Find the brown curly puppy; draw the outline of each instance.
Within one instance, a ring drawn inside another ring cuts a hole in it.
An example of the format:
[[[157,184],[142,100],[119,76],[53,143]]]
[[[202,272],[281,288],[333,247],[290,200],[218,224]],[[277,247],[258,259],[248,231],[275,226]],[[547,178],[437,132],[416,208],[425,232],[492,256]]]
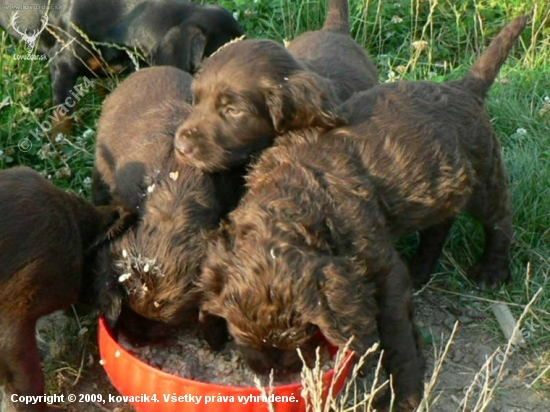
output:
[[[207,234],[217,226],[221,217],[236,205],[243,183],[239,176],[206,174],[193,167],[176,162],[173,155],[173,135],[179,122],[190,113],[189,105],[191,76],[175,68],[159,67],[141,70],[132,75],[116,89],[106,101],[99,123],[96,153],[96,169],[94,185],[94,198],[97,203],[123,204],[136,209],[141,217],[138,224],[100,253],[97,264],[99,305],[111,327],[117,330],[121,329],[137,342],[161,338],[174,330],[174,325],[197,322],[200,297],[196,282],[204,255]]]
[[[527,17],[523,16],[517,18],[502,30],[476,62],[464,79],[443,83],[421,82],[398,82],[377,87],[370,93],[359,93],[343,105],[342,111],[352,124],[367,120],[375,127],[387,134],[398,136],[403,140],[418,139],[420,144],[425,144],[423,135],[429,132],[438,139],[438,147],[434,147],[431,161],[417,155],[403,146],[402,158],[411,164],[409,168],[389,176],[396,183],[387,196],[392,202],[384,203],[393,217],[391,223],[396,234],[404,233],[404,228],[417,218],[408,212],[401,213],[402,204],[396,202],[400,200],[400,191],[413,189],[412,180],[436,179],[447,184],[442,187],[451,190],[450,184],[469,189],[473,194],[463,206],[449,198],[448,205],[459,210],[465,209],[483,223],[485,238],[484,254],[468,274],[483,288],[495,288],[510,279],[509,261],[513,227],[511,206],[506,183],[506,175],[500,146],[485,107],[485,98],[513,44],[526,25]],[[455,219],[453,215],[445,219],[439,219],[444,214],[438,214],[439,223],[421,228],[419,250],[409,266],[416,286],[424,284],[430,277]],[[441,157],[449,157],[453,147],[458,151],[452,155],[457,163],[461,165],[466,174],[452,174],[439,163]],[[444,191],[432,192],[426,189],[410,193],[412,203],[416,195],[419,203],[435,201]],[[401,113],[403,120],[397,118],[390,110]],[[377,151],[383,154],[385,149],[377,147]],[[413,117],[417,123],[410,125]],[[380,158],[379,163],[388,161]],[[389,165],[388,171],[395,172]]]
[[[76,303],[85,283],[90,283],[88,267],[93,254],[98,245],[120,234],[135,218],[126,208],[118,206],[107,206],[95,207],[82,198],[59,189],[35,171],[25,167],[19,167],[0,171],[0,387],[4,386],[4,401],[9,411],[48,411],[46,403],[29,404],[12,402],[12,396],[39,396],[44,394],[44,378],[40,363],[40,356],[35,337],[36,324],[38,319],[55,311],[67,308]]]
[[[446,84],[405,82],[378,86],[351,100],[350,107],[360,107],[363,123],[326,132],[314,129],[291,132],[276,146],[265,151],[249,175],[247,193],[209,250],[201,282],[205,295],[201,311],[227,319],[230,333],[241,347],[250,367],[263,374],[273,368],[278,375],[297,370],[301,366],[295,349],[310,350],[319,330],[335,345],[342,345],[353,336],[353,350],[364,352],[378,332],[385,355],[385,367],[392,376],[399,410],[412,410],[418,405],[422,392],[422,361],[416,345],[411,306],[411,279],[393,244],[400,235],[445,225],[463,211],[471,212],[483,222],[487,235],[485,253],[474,274],[481,284],[496,285],[508,278],[509,248],[511,237],[511,214],[499,144],[484,109],[483,99],[514,41],[526,25],[526,19],[521,16],[508,25],[492,43],[463,80]]]
[[[226,45],[206,61],[194,80],[193,89],[195,99],[193,112],[183,123],[176,134],[175,145],[179,157],[206,171],[227,169],[250,162],[252,157],[273,144],[275,137],[287,131],[305,127],[322,127],[328,129],[345,124],[334,109],[356,92],[366,90],[379,82],[376,69],[362,48],[350,38],[349,29],[348,6],[347,0],[331,0],[323,30],[305,33],[290,44],[288,50],[273,41],[265,40],[246,40]]]

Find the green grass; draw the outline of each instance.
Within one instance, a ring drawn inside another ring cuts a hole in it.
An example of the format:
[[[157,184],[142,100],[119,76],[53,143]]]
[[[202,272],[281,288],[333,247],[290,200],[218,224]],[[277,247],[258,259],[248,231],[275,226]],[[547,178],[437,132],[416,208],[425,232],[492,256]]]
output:
[[[513,282],[503,290],[493,293],[476,291],[463,276],[464,270],[479,255],[482,235],[479,225],[467,217],[461,217],[453,229],[440,264],[440,270],[453,273],[440,281],[448,291],[510,302],[517,316],[539,287],[544,287],[543,296],[534,303],[531,313],[547,332],[536,335],[530,343],[550,362],[550,204],[550,3],[538,0],[379,0],[351,1],[352,36],[371,54],[379,69],[381,81],[400,79],[431,79],[437,81],[460,77],[501,28],[516,15],[526,12],[532,16],[531,22],[509,58],[489,96],[488,108],[503,147],[514,208],[515,236],[513,244]],[[80,102],[75,135],[60,141],[36,140],[31,134],[51,112],[51,96],[47,63],[14,60],[12,54],[25,52],[22,44],[0,31],[0,157],[0,169],[22,164],[30,166],[49,176],[58,186],[89,196],[96,124],[101,108],[102,97],[93,90]],[[325,14],[325,0],[233,0],[217,2],[236,13],[248,36],[254,38],[265,37],[280,41],[293,38],[303,31],[321,28]],[[17,145],[24,139],[30,139],[33,147],[23,152]]]

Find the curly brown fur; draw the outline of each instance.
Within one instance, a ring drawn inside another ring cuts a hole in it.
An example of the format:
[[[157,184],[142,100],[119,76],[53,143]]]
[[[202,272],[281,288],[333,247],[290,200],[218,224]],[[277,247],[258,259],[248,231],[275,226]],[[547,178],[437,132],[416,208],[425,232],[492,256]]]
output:
[[[134,216],[125,208],[118,206],[107,206],[95,207],[83,199],[57,188],[50,182],[29,168],[19,167],[0,171],[0,386],[5,385],[5,400],[9,410],[22,411],[47,411],[46,403],[30,405],[22,403],[10,403],[11,395],[28,396],[44,395],[44,379],[40,364],[40,356],[35,337],[36,322],[41,317],[76,303],[88,273],[85,263],[98,245],[121,234],[132,221]]]
[[[238,173],[224,175],[203,173],[196,168],[174,161],[173,136],[177,126],[190,112],[190,75],[172,67],[157,67],[142,70],[133,74],[114,91],[105,103],[99,123],[96,153],[96,170],[94,184],[94,200],[99,203],[123,204],[138,210],[140,217],[138,225],[103,250],[97,260],[98,290],[99,305],[109,324],[115,331],[122,330],[137,343],[164,338],[175,326],[196,322],[200,298],[196,283],[206,246],[206,235],[217,226],[221,217],[234,207],[239,198],[243,182]]]
[[[295,366],[295,350],[314,338],[318,328],[332,344],[341,345],[354,336],[352,348],[360,353],[367,350],[377,330],[385,354],[384,363],[393,380],[399,410],[409,411],[418,406],[422,392],[422,361],[416,343],[411,304],[411,279],[394,246],[396,239],[405,234],[421,231],[428,237],[439,237],[461,211],[468,211],[483,221],[488,236],[484,255],[477,267],[476,276],[480,284],[497,284],[508,277],[509,247],[511,236],[511,214],[499,144],[483,107],[483,99],[459,82],[448,86],[422,82],[382,84],[350,100],[349,107],[361,107],[362,123],[325,132],[313,129],[290,133],[263,154],[248,176],[248,191],[215,242],[210,247],[200,283],[205,295],[201,311],[227,319],[230,332],[255,370],[265,372],[272,368],[278,373],[288,372],[280,363]],[[506,47],[499,45],[498,52],[506,54],[526,23],[520,17],[505,28],[474,67],[487,60],[504,36],[508,39]],[[499,69],[494,66],[477,78],[488,85]],[[494,59],[496,66],[504,59]]]
[[[350,35],[348,0],[330,0],[329,2],[325,24],[321,30],[306,32],[294,40],[288,45],[288,49],[298,61],[304,64],[307,68],[325,78],[330,80],[330,84],[339,100],[343,102],[350,98],[354,93],[368,89],[378,84],[378,73],[373,63],[363,48],[352,39]]]
[[[243,349],[243,353],[252,368],[260,373],[267,373],[272,367],[277,375],[295,371],[301,367],[295,348],[305,351],[307,360],[312,360],[314,344],[319,330],[335,345],[343,345],[354,335],[353,349],[362,353],[375,341],[377,329],[387,354],[388,369],[392,372],[401,398],[417,397],[421,389],[421,359],[416,350],[411,315],[411,286],[408,274],[393,246],[393,238],[376,196],[376,187],[370,180],[362,153],[353,141],[330,133],[326,136],[316,130],[298,132],[300,142],[267,149],[247,179],[249,190],[240,205],[230,216],[230,223],[209,250],[201,281],[205,294],[202,311],[227,319],[230,334]],[[315,144],[302,141],[313,139]]]
[[[151,183],[152,193],[143,192],[144,204],[139,224],[106,248],[98,263],[100,289],[106,291],[100,295],[102,308],[109,323],[124,330],[135,338],[152,339],[165,337],[161,326],[165,324],[165,332],[169,333],[174,326],[196,322],[200,300],[200,293],[196,285],[205,251],[208,232],[216,228],[220,217],[220,210],[215,194],[215,188],[211,178],[192,167],[175,167],[171,169],[166,167]],[[135,316],[124,316],[123,306],[145,319],[143,323],[150,324],[150,331],[140,323],[134,326]],[[180,174],[174,181],[169,175],[174,172]]]
[[[338,101],[330,86],[330,82],[309,70],[298,62],[281,44],[268,40],[244,40],[225,46],[207,60],[195,78],[193,85],[194,101],[193,111],[176,133],[175,145],[179,157],[206,171],[227,169],[248,163],[252,156],[271,146],[276,136],[286,131],[304,127],[321,127],[329,129],[344,123],[335,111]]]
[[[367,120],[376,123],[381,130],[393,128],[392,134],[411,135],[424,133],[422,124],[432,129],[435,136],[440,136],[442,147],[449,151],[451,147],[458,145],[465,167],[470,167],[475,172],[475,180],[463,183],[474,193],[463,208],[482,222],[485,234],[485,247],[483,256],[468,274],[483,288],[494,288],[509,280],[510,247],[512,236],[512,215],[500,145],[487,115],[484,100],[511,48],[526,25],[527,17],[522,16],[515,19],[503,29],[474,64],[464,79],[445,83],[417,82],[402,82],[380,86],[367,93],[359,93],[343,105],[342,110],[352,124]],[[454,220],[453,215],[421,230],[419,251],[410,264],[410,271],[417,286],[426,282],[432,273]],[[431,171],[434,177],[440,175],[439,163],[421,159],[417,165]],[[409,214],[396,214],[397,219],[393,224],[397,227],[410,218]],[[390,113],[384,114],[384,110],[394,110],[402,113],[403,120],[396,120],[396,116]],[[410,172],[403,171],[401,177],[406,182],[411,181]],[[419,120],[419,126],[413,128],[409,124],[412,117]],[[453,180],[449,177],[449,182],[460,184],[460,175]],[[408,157],[410,152],[405,151],[403,155]],[[441,138],[447,134],[446,141]]]

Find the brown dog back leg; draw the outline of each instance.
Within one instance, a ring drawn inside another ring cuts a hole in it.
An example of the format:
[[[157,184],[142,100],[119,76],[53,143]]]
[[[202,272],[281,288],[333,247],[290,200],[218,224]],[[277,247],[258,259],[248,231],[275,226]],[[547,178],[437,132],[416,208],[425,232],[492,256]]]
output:
[[[34,405],[20,402],[11,402],[12,395],[15,395],[16,400],[21,396],[37,396],[44,395],[44,389],[45,383],[40,362],[40,356],[35,337],[35,322],[23,322],[19,326],[5,328],[2,334],[9,333],[9,337],[4,334],[0,348],[0,356],[2,356],[2,361],[4,372],[1,377],[8,378],[4,389],[6,411],[29,412],[42,412],[49,411],[45,403],[38,403]]]
[[[411,260],[409,264],[409,272],[412,278],[415,287],[419,287],[428,282],[432,274],[440,256],[450,230],[454,222],[454,218],[428,228],[420,232],[420,241],[418,249],[416,253]]]
[[[424,361],[418,347],[417,338],[412,317],[412,300],[411,281],[405,265],[395,251],[393,267],[389,273],[380,275],[380,284],[377,294],[377,300],[379,304],[378,329],[382,348],[384,352],[383,364],[387,372],[392,378],[392,384],[395,395],[394,410],[402,412],[414,411],[419,404],[422,397],[423,387]],[[388,410],[390,395],[386,394],[376,401],[377,410]]]
[[[485,181],[481,182],[478,191],[473,193],[471,202],[467,210],[476,218],[482,222],[485,236],[485,246],[482,258],[469,270],[469,277],[477,282],[482,289],[490,289],[499,287],[510,279],[510,250],[513,234],[513,222],[510,197],[507,189],[505,173],[501,157],[497,156],[493,168],[493,174],[488,173]],[[495,150],[500,151],[499,146]]]

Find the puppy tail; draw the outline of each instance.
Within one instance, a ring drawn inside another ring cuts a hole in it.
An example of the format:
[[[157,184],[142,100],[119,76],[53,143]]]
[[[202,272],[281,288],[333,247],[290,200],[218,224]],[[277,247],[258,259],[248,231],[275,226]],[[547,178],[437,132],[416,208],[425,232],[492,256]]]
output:
[[[323,25],[323,30],[327,31],[340,32],[345,34],[349,34],[350,30],[349,17],[349,11],[348,0],[329,0],[327,15],[324,26]]]
[[[488,47],[477,60],[471,68],[464,80],[465,86],[480,97],[484,98],[492,85],[507,57],[514,43],[526,26],[528,20],[528,16],[521,16],[516,18],[505,27],[489,45]]]

